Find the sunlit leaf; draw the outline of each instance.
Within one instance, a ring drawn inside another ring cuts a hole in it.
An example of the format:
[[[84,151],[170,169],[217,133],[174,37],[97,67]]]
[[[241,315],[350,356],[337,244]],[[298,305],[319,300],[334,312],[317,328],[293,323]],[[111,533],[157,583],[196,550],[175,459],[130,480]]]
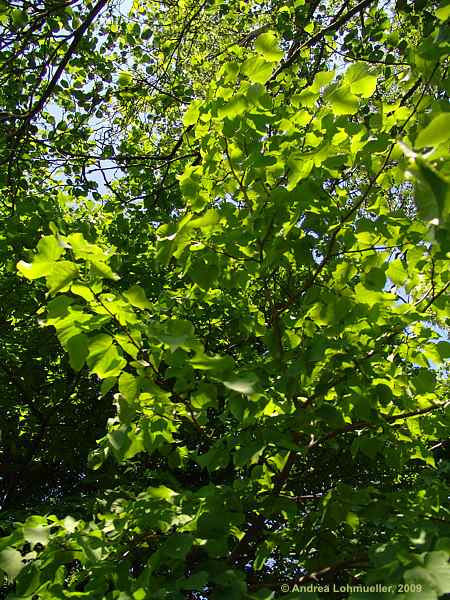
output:
[[[133,285],[129,290],[124,292],[123,294],[128,301],[134,306],[141,309],[148,309],[152,307],[151,303],[148,300],[144,289],[137,285]]]
[[[420,131],[415,141],[415,147],[420,149],[429,146],[436,146],[450,139],[450,112],[448,113],[441,113],[436,116],[432,120],[424,129]]]
[[[10,580],[14,580],[20,572],[25,566],[22,561],[22,557],[20,553],[16,549],[12,548],[6,548],[0,552],[0,569],[4,571],[7,575]]]
[[[274,33],[270,32],[266,32],[259,35],[255,41],[255,47],[256,51],[260,54],[267,60],[276,62],[280,60],[283,56],[283,52],[279,49],[278,42],[277,38]]]

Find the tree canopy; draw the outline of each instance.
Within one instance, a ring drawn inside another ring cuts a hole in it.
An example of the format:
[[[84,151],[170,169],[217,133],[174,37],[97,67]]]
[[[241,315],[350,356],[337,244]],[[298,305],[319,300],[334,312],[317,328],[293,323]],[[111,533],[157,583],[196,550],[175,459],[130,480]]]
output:
[[[448,399],[450,207],[449,0],[165,0],[161,1],[0,0],[0,392],[1,435],[0,448],[0,597],[14,600],[85,598],[96,600],[268,600],[278,598],[367,598],[436,600],[450,593],[450,403]]]

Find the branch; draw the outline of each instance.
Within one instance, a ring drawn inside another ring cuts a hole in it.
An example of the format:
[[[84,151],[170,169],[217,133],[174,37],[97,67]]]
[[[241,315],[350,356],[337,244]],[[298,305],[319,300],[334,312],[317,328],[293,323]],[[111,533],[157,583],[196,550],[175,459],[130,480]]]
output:
[[[276,79],[281,72],[292,65],[301,52],[303,50],[314,45],[326,35],[334,31],[340,27],[353,17],[353,16],[367,7],[375,1],[373,0],[362,0],[360,3],[340,17],[339,16],[328,26],[322,29],[311,37],[305,42],[296,48],[292,53],[289,58],[286,59],[271,76],[268,82],[269,83]]]
[[[357,421],[357,422],[349,424],[341,428],[329,432],[320,438],[311,441],[307,448],[310,449],[322,443],[323,442],[336,437],[340,434],[358,430],[373,428],[379,426],[377,423],[368,421]],[[405,413],[387,416],[389,415],[379,414],[388,423],[393,423],[397,421],[420,416],[431,412],[437,409],[444,408],[450,403],[445,401],[445,403],[435,404],[423,409],[419,409]]]
[[[250,200],[248,196],[246,188],[244,186],[242,180],[238,176],[234,168],[229,152],[228,147],[228,143],[226,138],[224,138],[225,146],[225,150],[228,162],[233,176],[237,183],[246,203],[248,209],[251,211],[252,209]]]
[[[355,557],[351,559],[344,560],[334,564],[335,565],[330,565],[310,574],[301,577],[295,582],[298,584],[303,583],[309,581],[318,581],[319,577],[329,574],[334,573],[341,570],[347,570],[359,567],[367,567],[368,565],[367,554],[362,554],[362,555]]]
[[[449,402],[445,402],[438,404],[434,404],[426,408],[412,411],[395,415],[387,416],[386,415],[385,420],[389,423],[396,422],[394,421],[410,418],[421,415],[426,414],[435,410],[436,409],[444,408],[449,405]]]
[[[344,254],[361,253],[371,251],[377,252],[382,251],[390,250],[394,249],[395,250],[408,245],[413,245],[413,242],[405,242],[401,243],[391,246],[381,246],[375,245],[368,247],[356,250],[344,250],[335,252],[332,256],[333,258]]]
[[[445,293],[445,291],[449,288],[450,284],[450,282],[447,282],[447,284],[429,300],[423,310],[426,311],[441,295]]]
[[[170,63],[176,52],[182,43],[184,35],[187,33],[190,27],[193,22],[199,15],[207,4],[207,0],[204,0],[197,10],[191,14],[191,15],[184,25],[178,37],[174,47],[171,53],[167,62],[167,66],[163,74],[163,78],[165,76],[170,66]]]
[[[251,548],[252,544],[258,541],[263,535],[265,528],[265,518],[261,515],[252,514],[249,519],[250,526],[249,528],[236,546],[232,551],[230,555],[230,559],[232,563],[240,561],[244,558],[247,563],[248,556],[247,555]]]
[[[72,41],[57,68],[52,78],[48,84],[44,92],[33,108],[25,115],[25,119],[18,132],[18,140],[22,137],[26,131],[31,121],[43,108],[52,95],[59,80],[87,30],[100,12],[107,4],[109,0],[100,0],[91,10],[88,14],[85,20],[78,28],[75,32]]]
[[[341,218],[339,223],[335,226],[330,238],[326,252],[322,260],[314,272],[294,297],[290,297],[287,301],[277,307],[278,312],[281,313],[294,303],[303,293],[313,286],[317,278],[328,263],[332,257],[338,234],[339,234],[343,227],[347,222],[365,202],[376,183],[378,179],[382,174],[388,163],[397,142],[396,139],[391,145],[381,166],[377,172],[370,178],[369,183],[365,191],[357,201],[348,210]],[[429,84],[439,66],[439,62],[437,62],[430,76],[426,82],[419,97],[414,106],[410,114],[401,127],[398,133],[398,137],[402,134],[410,120],[416,112],[421,102]],[[439,293],[444,293],[445,289]],[[436,296],[433,301],[438,297]],[[449,282],[446,287],[450,284]]]

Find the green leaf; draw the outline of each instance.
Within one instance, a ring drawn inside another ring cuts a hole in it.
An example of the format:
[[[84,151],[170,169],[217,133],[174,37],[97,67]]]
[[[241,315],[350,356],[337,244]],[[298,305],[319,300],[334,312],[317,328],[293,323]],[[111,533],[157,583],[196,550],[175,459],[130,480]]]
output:
[[[450,181],[445,178],[420,157],[416,157],[415,163],[420,177],[424,183],[429,189],[433,196],[423,196],[421,193],[416,196],[419,210],[432,218],[432,213],[430,213],[430,207],[429,203],[434,200],[435,204],[435,216],[437,216],[441,225],[445,224],[450,215]]]
[[[345,521],[351,528],[355,532],[359,527],[360,520],[357,514],[353,512],[348,512],[346,516]]]
[[[89,453],[87,461],[87,465],[90,470],[98,470],[104,463],[107,457],[107,453],[106,453],[104,448],[96,449]]]
[[[40,570],[38,565],[35,561],[27,564],[18,577],[16,584],[16,589],[17,595],[21,598],[27,598],[32,597],[40,585]]]
[[[208,209],[200,216],[187,222],[185,227],[187,230],[195,228],[205,232],[210,232],[214,230],[216,226],[220,219],[220,216],[217,210],[213,209]]]
[[[119,390],[122,395],[129,401],[133,401],[136,397],[138,393],[138,381],[136,377],[127,372],[123,372],[119,378]]]
[[[307,88],[299,94],[295,96],[297,102],[299,106],[302,106],[310,109],[314,107],[319,97],[319,93],[311,91],[311,88]]]
[[[287,190],[290,191],[294,189],[300,181],[307,178],[310,174],[314,165],[313,160],[304,155],[300,155],[293,153],[289,158],[287,162],[288,170],[288,181]]]
[[[244,96],[240,95],[235,95],[223,106],[218,109],[218,114],[220,118],[228,117],[230,120],[246,111],[247,106],[247,102]]]
[[[272,64],[266,60],[260,57],[255,56],[248,59],[244,62],[241,70],[243,74],[247,76],[252,83],[258,83],[265,84],[269,79],[272,73],[273,69]]]
[[[46,276],[54,269],[56,263],[45,258],[37,256],[32,263],[28,263],[22,260],[17,263],[17,268],[19,272],[27,278],[31,280],[37,279],[41,277]]]
[[[88,357],[88,365],[93,373],[94,373],[101,379],[102,379],[118,376],[126,365],[126,361],[119,352],[117,346],[113,345],[100,356],[94,358]]]
[[[234,362],[232,358],[228,356],[218,356],[220,355],[209,356],[202,353],[198,353],[193,358],[188,361],[194,368],[201,370],[213,371],[218,373],[222,373],[230,371],[234,368]]]
[[[436,344],[436,348],[440,356],[441,360],[445,360],[449,358],[450,358],[450,342],[446,341],[441,341]]]
[[[230,457],[228,451],[224,448],[222,444],[215,444],[205,453],[197,456],[195,459],[198,464],[204,468],[207,468],[210,473],[218,469],[225,467],[229,462]]]
[[[87,301],[87,302],[91,302],[95,300],[95,296],[89,287],[83,284],[79,283],[75,283],[73,284],[72,284],[70,289],[72,293],[81,297]]]
[[[115,377],[111,377],[103,380],[103,381],[100,388],[101,395],[105,395],[113,388],[116,383],[116,379]]]
[[[67,241],[71,248],[75,257],[80,259],[89,260],[108,260],[108,253],[99,246],[88,242],[81,233],[77,232],[71,234],[67,237]]]
[[[47,305],[47,314],[50,319],[54,319],[68,315],[68,309],[74,302],[73,298],[63,295],[61,295],[49,301]]]
[[[365,287],[362,283],[358,283],[355,287],[355,297],[357,302],[371,306],[377,303],[387,302],[388,301],[395,297],[393,294],[389,294],[374,290],[369,289]]]
[[[415,141],[415,147],[419,149],[429,146],[437,146],[445,142],[450,139],[450,112],[446,113],[442,113],[433,118],[431,122],[422,130],[419,133]]]
[[[126,424],[122,424],[120,428],[114,429],[108,434],[107,438],[111,447],[115,457],[118,462],[132,458],[140,452],[144,450],[142,435],[137,433],[134,426],[130,426]]]
[[[8,547],[0,552],[0,567],[7,575],[10,581],[13,581],[24,567],[25,566],[22,560],[22,555],[16,549]]]
[[[279,47],[277,38],[273,32],[267,32],[259,35],[256,39],[255,43],[255,47],[256,51],[260,54],[267,60],[271,62],[276,62],[280,60],[283,56],[283,51],[281,51]]]
[[[316,411],[317,416],[322,420],[330,427],[337,428],[345,426],[345,422],[340,409],[327,403],[325,403],[318,407]]]
[[[112,431],[108,434],[107,438],[118,461],[122,460],[126,452],[129,448],[131,444],[128,434],[128,426],[124,424],[119,428]]]
[[[42,544],[40,545],[47,546],[50,534],[50,526],[48,526],[46,520],[41,518],[30,517],[24,524],[23,531],[24,539],[31,544],[32,547],[37,544]],[[44,524],[41,522],[44,521]]]
[[[386,271],[386,274],[393,283],[399,286],[403,285],[408,276],[408,275],[404,268],[402,261],[397,258],[389,263],[389,265]]]
[[[425,394],[433,391],[436,383],[434,374],[428,370],[424,368],[420,368],[415,372],[411,378],[411,381],[418,395],[419,394]]]
[[[87,357],[89,353],[89,341],[87,336],[83,334],[79,334],[72,337],[68,340],[66,344],[66,348],[69,354],[69,359],[71,367],[76,371],[80,371],[84,365]]]
[[[267,560],[270,556],[272,552],[274,544],[268,541],[265,541],[258,545],[258,546],[253,565],[253,568],[257,571],[261,570],[264,566]]]
[[[259,459],[265,448],[265,446],[263,446],[258,442],[250,442],[237,448],[234,454],[233,459],[234,464],[238,467],[242,467],[248,464],[255,464]]]
[[[123,71],[119,73],[118,78],[118,85],[121,87],[126,87],[131,85],[133,81],[132,73],[125,71]]]
[[[53,265],[52,269],[48,272],[46,280],[50,295],[54,295],[59,291],[65,291],[69,285],[79,274],[78,267],[73,263],[69,261],[59,261]]]
[[[378,453],[378,452],[382,452],[384,444],[383,440],[374,436],[370,437],[365,435],[355,439],[352,445],[352,450],[361,452],[367,456],[373,461]]]
[[[368,98],[372,96],[376,88],[377,82],[377,76],[371,73],[371,70],[367,64],[359,62],[361,63],[355,63],[347,69],[344,79],[350,86],[350,91],[355,94],[364,98]]]
[[[193,590],[202,591],[208,583],[208,573],[205,571],[201,571],[196,573],[185,579],[181,579],[177,584],[177,588],[184,590]]]
[[[436,10],[435,13],[438,19],[443,23],[449,19],[450,15],[450,3],[448,3],[448,4],[441,7]]]
[[[26,11],[21,10],[16,8],[14,8],[11,13],[12,20],[14,25],[18,27],[27,23],[28,21],[28,17]]]
[[[123,293],[126,299],[134,306],[141,309],[148,309],[152,308],[152,304],[148,300],[145,292],[143,288],[137,285],[133,285],[129,290]]]
[[[232,390],[242,394],[249,395],[255,393],[258,382],[257,376],[253,373],[245,373],[247,374],[238,375],[227,380],[222,382],[226,387]]]
[[[109,265],[102,261],[93,259],[90,259],[91,267],[91,271],[93,275],[98,277],[108,279],[117,280],[121,278],[115,273],[113,271]]]
[[[1,523],[0,551],[7,549],[20,572],[12,586],[0,571],[0,593],[18,599],[184,600],[189,595],[221,600],[316,597],[319,583],[339,579],[340,563],[350,561],[349,580],[398,586],[403,573],[422,578],[433,600],[446,588],[445,559],[426,556],[449,548],[436,543],[448,519],[449,477],[445,443],[450,417],[447,395],[448,255],[450,247],[448,82],[445,61],[448,54],[447,0],[399,0],[371,5],[360,24],[359,14],[339,28],[327,27],[342,4],[351,12],[358,2],[225,2],[129,2],[91,22],[42,111],[27,123],[72,40],[95,7],[93,2],[0,2],[0,22],[9,42],[0,57],[8,85],[2,86],[0,202],[0,385],[2,396],[0,487],[18,484]],[[319,572],[313,593],[294,590],[295,581]],[[28,14],[28,26],[13,27],[14,7]],[[308,46],[309,33],[325,36],[326,45]],[[75,511],[77,522],[65,528],[63,515]],[[276,574],[290,586],[289,593],[273,584]],[[401,140],[416,147],[400,155]],[[413,205],[411,180],[417,191],[417,207]],[[46,517],[28,519],[36,509]],[[54,296],[45,295],[45,277]]]
[[[436,551],[442,551],[446,552],[449,556],[450,558],[450,538],[446,537],[440,537],[436,542],[434,549]]]
[[[176,533],[171,535],[167,541],[161,546],[161,552],[167,555],[172,560],[184,560],[187,554],[190,550],[192,546],[194,541],[194,537],[192,535],[183,533]]]
[[[191,396],[191,403],[193,407],[202,410],[209,407],[217,408],[217,388],[213,384],[205,383],[201,383],[198,387],[198,391],[194,392]]]
[[[374,267],[368,271],[365,276],[364,280],[364,284],[368,289],[377,290],[382,290],[386,282],[386,275],[384,269],[378,268],[379,267]]]
[[[109,349],[113,342],[113,338],[109,335],[105,334],[99,334],[91,339],[89,345],[89,358],[93,359],[94,358],[101,355]]]
[[[358,111],[359,107],[358,97],[351,93],[349,84],[348,86],[340,86],[330,90],[326,97],[336,115],[354,114]]]
[[[189,106],[183,117],[183,125],[188,126],[195,124],[198,120],[200,112],[199,108],[201,104],[201,101],[195,99]]]
[[[333,79],[335,75],[335,70],[331,71],[321,71],[315,74],[313,82],[309,88],[314,94],[318,93],[322,88],[330,83]]]
[[[173,319],[161,324],[155,324],[149,328],[152,335],[153,335],[161,342],[169,346],[173,353],[177,348],[182,347],[189,349],[195,347],[197,344],[194,334],[194,328],[191,322],[184,320]]]
[[[171,504],[173,503],[178,495],[174,490],[164,485],[159,485],[161,486],[151,487],[148,490],[148,494],[153,498],[162,499]]]
[[[225,513],[214,512],[212,513],[203,513],[199,518],[197,522],[197,532],[199,537],[206,539],[220,537],[226,533],[228,528],[228,525],[225,519]]]
[[[37,246],[38,251],[40,256],[44,259],[50,261],[56,261],[60,258],[64,251],[64,247],[60,244],[55,236],[43,236]]]
[[[126,365],[126,362],[119,352],[117,346],[113,345],[113,341],[110,335],[103,334],[94,337],[89,344],[89,354],[87,358],[87,363],[91,371],[97,375],[100,379],[104,379],[112,377],[118,376]]]
[[[125,397],[120,394],[116,398],[116,404],[117,412],[120,423],[129,425],[133,422],[136,416],[136,404],[132,401],[127,400]]]
[[[438,599],[442,594],[450,593],[450,569],[448,560],[449,558],[448,553],[444,551],[434,551],[426,554],[423,566],[419,566],[404,572],[404,580],[406,584],[420,584],[424,593],[433,594],[425,597]]]
[[[216,264],[207,263],[202,260],[196,260],[190,267],[188,273],[193,282],[197,284],[201,289],[205,290],[209,290],[213,285],[217,278],[219,274],[219,270]]]

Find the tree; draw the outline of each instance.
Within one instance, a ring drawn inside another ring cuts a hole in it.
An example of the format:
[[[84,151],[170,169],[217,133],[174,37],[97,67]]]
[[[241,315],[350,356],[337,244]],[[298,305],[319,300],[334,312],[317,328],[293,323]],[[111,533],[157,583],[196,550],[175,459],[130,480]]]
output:
[[[450,204],[448,81],[448,3],[298,1],[135,3],[130,7],[102,0],[96,3],[56,2],[1,3],[3,85],[1,119],[2,221],[0,284],[4,301],[1,318],[2,460],[3,511],[0,561],[4,598],[178,599],[367,598],[373,584],[382,597],[438,598],[450,592],[449,424],[448,381],[448,271]]]

